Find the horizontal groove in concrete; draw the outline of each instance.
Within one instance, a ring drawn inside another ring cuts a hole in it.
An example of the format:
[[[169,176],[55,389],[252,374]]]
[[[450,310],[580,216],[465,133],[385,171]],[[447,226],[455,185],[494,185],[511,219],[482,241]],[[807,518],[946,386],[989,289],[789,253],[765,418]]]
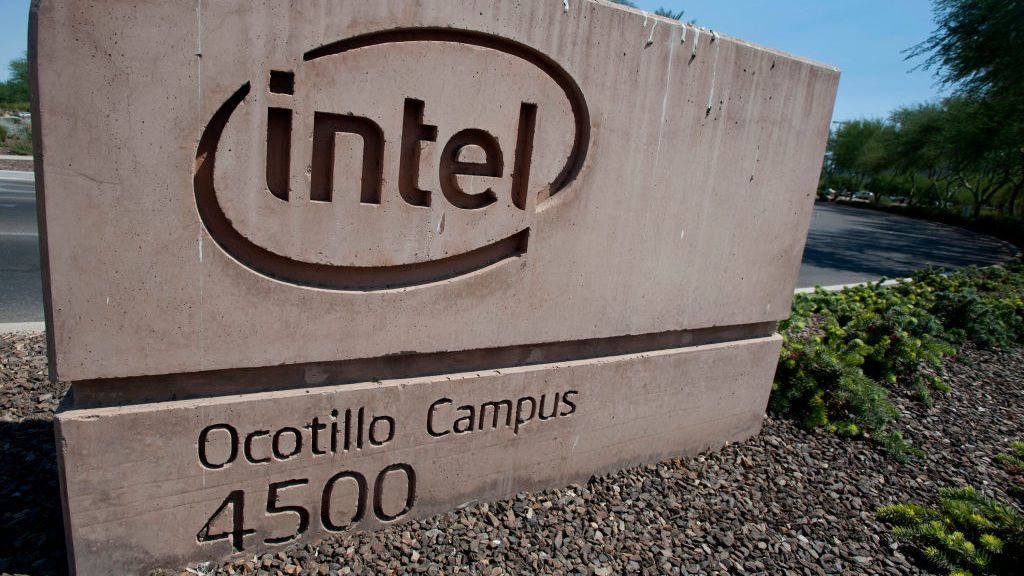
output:
[[[776,329],[775,321],[752,324],[561,342],[520,345],[497,348],[431,353],[401,353],[376,358],[209,371],[166,375],[80,381],[73,383],[71,399],[66,408],[86,408],[221,396],[246,393],[293,389],[477,371],[494,370],[512,367],[590,359],[752,339],[770,336]]]

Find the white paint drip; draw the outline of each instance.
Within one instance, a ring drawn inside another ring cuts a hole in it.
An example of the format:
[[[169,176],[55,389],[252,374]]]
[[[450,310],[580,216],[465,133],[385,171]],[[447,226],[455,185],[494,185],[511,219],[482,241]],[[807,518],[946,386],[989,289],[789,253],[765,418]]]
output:
[[[198,238],[198,257],[201,264],[204,256],[203,253],[203,237],[201,232]]]
[[[440,220],[437,225],[436,230],[437,234],[442,234],[445,228],[445,212],[444,214],[443,212]]]
[[[713,36],[712,37],[711,42],[715,44],[715,51],[713,59],[713,64],[711,84],[706,110],[706,115],[709,115],[712,111],[716,85],[717,69],[718,58],[720,50],[720,42],[716,41],[720,38],[716,32],[712,32]]]
[[[654,35],[658,22],[656,19],[650,31],[650,34],[646,42],[646,46],[650,46],[653,45],[654,41]]]
[[[697,56],[698,47],[700,38],[700,29],[695,27],[694,32],[694,38],[693,43],[691,49],[691,60]]]
[[[687,27],[684,23],[681,28],[681,31],[680,44],[685,44],[686,40],[687,32]]]
[[[681,241],[683,238],[684,240],[685,233],[685,229],[682,229],[679,236]]]
[[[666,77],[666,82],[662,105],[661,115],[658,132],[658,140],[656,150],[656,156],[654,165],[656,171],[660,158],[660,149],[662,141],[663,129],[665,122],[667,106],[671,90],[672,64],[675,44],[671,42]]]
[[[569,0],[563,0],[563,5],[564,13],[568,15],[569,9]]]

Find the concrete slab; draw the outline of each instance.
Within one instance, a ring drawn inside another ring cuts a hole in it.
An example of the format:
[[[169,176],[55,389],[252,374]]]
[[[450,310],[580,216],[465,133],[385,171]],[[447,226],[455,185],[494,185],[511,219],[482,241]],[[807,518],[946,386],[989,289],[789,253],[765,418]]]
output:
[[[63,379],[81,380],[377,357],[398,351],[430,353],[757,323],[785,318],[798,269],[838,78],[834,69],[663,19],[588,2],[518,1],[315,2],[301,8],[277,1],[208,3],[115,1],[42,2],[37,15],[38,132],[41,136],[54,372]],[[451,170],[476,173],[449,180]]]
[[[466,502],[577,480],[625,465],[689,454],[757,433],[780,346],[774,322],[788,316],[839,76],[835,69],[604,1],[482,0],[308,1],[67,0],[34,2],[30,35],[37,181],[51,374],[73,383],[57,421],[71,568],[81,574],[140,573],[156,565],[173,566],[426,515]],[[538,416],[517,425],[521,416],[534,405]]]
[[[181,566],[196,559],[251,555],[291,543],[428,516],[469,502],[494,500],[520,491],[584,481],[591,475],[641,462],[690,455],[756,434],[760,428],[781,339],[774,336],[754,340],[508,369],[209,399],[63,412],[57,420],[73,560],[80,574],[144,574],[153,567]]]

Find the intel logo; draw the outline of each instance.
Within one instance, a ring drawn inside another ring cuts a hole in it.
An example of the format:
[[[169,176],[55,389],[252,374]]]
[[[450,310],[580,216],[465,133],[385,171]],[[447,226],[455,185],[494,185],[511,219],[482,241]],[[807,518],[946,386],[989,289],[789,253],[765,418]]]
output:
[[[574,181],[582,168],[589,144],[590,122],[586,101],[574,79],[551,58],[524,44],[482,33],[446,28],[385,30],[345,39],[307,51],[292,69],[273,69],[239,87],[211,116],[199,141],[194,172],[194,190],[199,214],[208,232],[227,254],[253,271],[283,282],[324,289],[359,291],[397,289],[451,280],[526,255],[536,212]]]

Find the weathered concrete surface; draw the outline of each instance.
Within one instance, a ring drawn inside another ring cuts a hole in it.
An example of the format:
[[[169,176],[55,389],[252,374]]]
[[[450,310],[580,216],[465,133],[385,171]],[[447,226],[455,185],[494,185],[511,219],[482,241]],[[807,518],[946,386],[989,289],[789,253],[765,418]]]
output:
[[[144,573],[150,568],[275,548],[267,539],[313,539],[339,530],[362,529],[434,514],[471,501],[496,499],[520,491],[586,480],[592,474],[642,462],[689,455],[755,434],[760,428],[781,339],[777,335],[752,340],[504,370],[291,391],[64,412],[58,416],[58,433],[73,559],[79,574]],[[359,481],[366,481],[364,509],[359,513]],[[340,476],[323,498],[332,477],[347,470],[359,473]],[[387,469],[381,487],[376,486],[378,474]],[[237,530],[238,537],[216,537]]]
[[[399,351],[429,353],[777,321],[788,314],[838,78],[836,70],[655,17],[587,1],[555,1],[231,2],[70,0],[38,3],[33,60],[38,80],[39,186],[44,189],[54,373],[65,379],[79,380],[377,357]],[[480,146],[455,147],[446,169],[442,157],[452,135],[467,129],[485,131],[501,152],[502,166]],[[365,118],[379,128],[382,153],[371,125],[362,122],[371,139],[342,132],[330,139],[340,116]],[[351,39],[398,28],[416,31],[353,47]],[[455,177],[455,192],[446,195],[441,180],[452,171],[478,174]],[[273,72],[292,72],[291,82],[270,87]],[[534,105],[532,148],[521,146]],[[525,190],[524,207],[515,206],[517,189]],[[404,128],[408,163],[401,170]],[[516,166],[529,157],[529,178]],[[416,190],[429,190],[429,208]],[[333,167],[334,187],[323,187]]]
[[[305,538],[435,513],[465,502],[572,481],[629,464],[688,454],[757,433],[780,345],[773,323],[788,314],[838,79],[837,70],[656,17],[594,1],[508,0],[305,1],[46,0],[34,3],[31,47],[40,217],[52,375],[73,381],[72,394],[57,420],[71,567],[81,574],[121,573],[281,545],[298,532]],[[539,416],[517,427],[518,417],[534,405]]]

